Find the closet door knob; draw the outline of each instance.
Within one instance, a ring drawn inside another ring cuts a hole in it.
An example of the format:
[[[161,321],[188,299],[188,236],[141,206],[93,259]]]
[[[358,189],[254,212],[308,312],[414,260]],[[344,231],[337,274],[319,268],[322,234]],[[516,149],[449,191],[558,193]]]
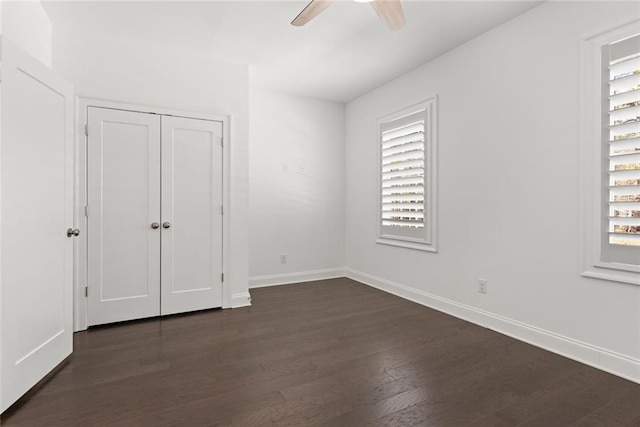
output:
[[[165,222],[162,224],[163,228],[167,229],[171,227],[171,224],[169,222]]]
[[[74,237],[79,235],[80,233],[79,229],[76,229],[68,228],[67,232],[67,236],[70,237]]]
[[[151,228],[154,229],[158,229],[160,226],[160,224],[156,222],[154,222],[151,224]]]

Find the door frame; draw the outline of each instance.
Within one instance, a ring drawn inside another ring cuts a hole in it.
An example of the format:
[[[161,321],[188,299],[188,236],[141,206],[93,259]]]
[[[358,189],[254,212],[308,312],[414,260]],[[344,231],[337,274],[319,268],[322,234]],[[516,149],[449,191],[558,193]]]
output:
[[[230,271],[230,258],[229,254],[230,240],[230,152],[231,135],[230,131],[232,116],[224,113],[212,113],[190,112],[159,107],[125,103],[121,102],[77,96],[75,104],[76,129],[75,150],[75,160],[76,168],[75,173],[74,222],[81,232],[74,244],[74,331],[82,331],[87,329],[88,302],[85,293],[85,288],[88,282],[87,259],[87,218],[85,214],[85,208],[87,201],[87,148],[88,138],[85,132],[88,116],[88,107],[94,107],[188,118],[215,121],[221,122],[223,127],[223,143],[222,198],[224,208],[222,237],[222,268],[224,273]],[[226,279],[222,284],[222,308],[232,308],[232,298],[230,280]]]

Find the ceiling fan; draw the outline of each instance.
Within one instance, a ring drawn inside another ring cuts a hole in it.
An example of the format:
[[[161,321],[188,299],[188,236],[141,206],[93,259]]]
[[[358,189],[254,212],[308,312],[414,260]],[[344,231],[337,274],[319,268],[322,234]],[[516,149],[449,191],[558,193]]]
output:
[[[355,0],[358,1],[365,1],[369,2],[381,20],[393,31],[397,30],[403,27],[405,22],[402,6],[399,0]],[[302,26],[306,24],[321,13],[331,5],[334,0],[312,0],[291,23],[293,26]]]

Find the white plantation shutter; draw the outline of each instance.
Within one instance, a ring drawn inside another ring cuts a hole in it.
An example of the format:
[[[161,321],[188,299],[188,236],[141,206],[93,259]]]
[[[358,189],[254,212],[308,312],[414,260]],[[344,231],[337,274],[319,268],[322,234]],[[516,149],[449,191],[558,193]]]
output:
[[[603,99],[608,102],[603,102],[604,142],[605,160],[603,164],[608,176],[603,193],[606,197],[604,213],[607,218],[606,236],[602,240],[602,255],[604,260],[640,265],[640,34],[603,47]]]
[[[388,244],[435,252],[435,211],[433,202],[435,198],[435,115],[436,99],[433,98],[421,104],[391,115],[379,121],[380,185],[380,204],[379,217],[380,231],[378,242]]]
[[[424,114],[416,113],[410,117],[389,123],[386,131],[382,129],[382,226],[424,228],[424,179],[425,175]]]

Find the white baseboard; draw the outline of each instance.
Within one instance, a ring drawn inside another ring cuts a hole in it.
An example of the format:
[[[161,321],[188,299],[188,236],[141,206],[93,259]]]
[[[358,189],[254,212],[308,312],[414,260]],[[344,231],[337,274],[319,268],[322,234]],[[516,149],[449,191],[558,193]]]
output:
[[[365,273],[346,268],[346,277],[381,290],[451,315],[563,356],[632,381],[640,384],[640,359],[629,357],[548,331],[444,298]]]
[[[251,306],[251,297],[249,292],[244,292],[246,293],[242,293],[232,294],[231,299],[231,308],[239,308],[244,307]]]
[[[345,277],[345,273],[346,269],[343,267],[341,268],[337,268],[298,272],[272,275],[254,276],[249,278],[249,289],[288,284],[321,280]]]

